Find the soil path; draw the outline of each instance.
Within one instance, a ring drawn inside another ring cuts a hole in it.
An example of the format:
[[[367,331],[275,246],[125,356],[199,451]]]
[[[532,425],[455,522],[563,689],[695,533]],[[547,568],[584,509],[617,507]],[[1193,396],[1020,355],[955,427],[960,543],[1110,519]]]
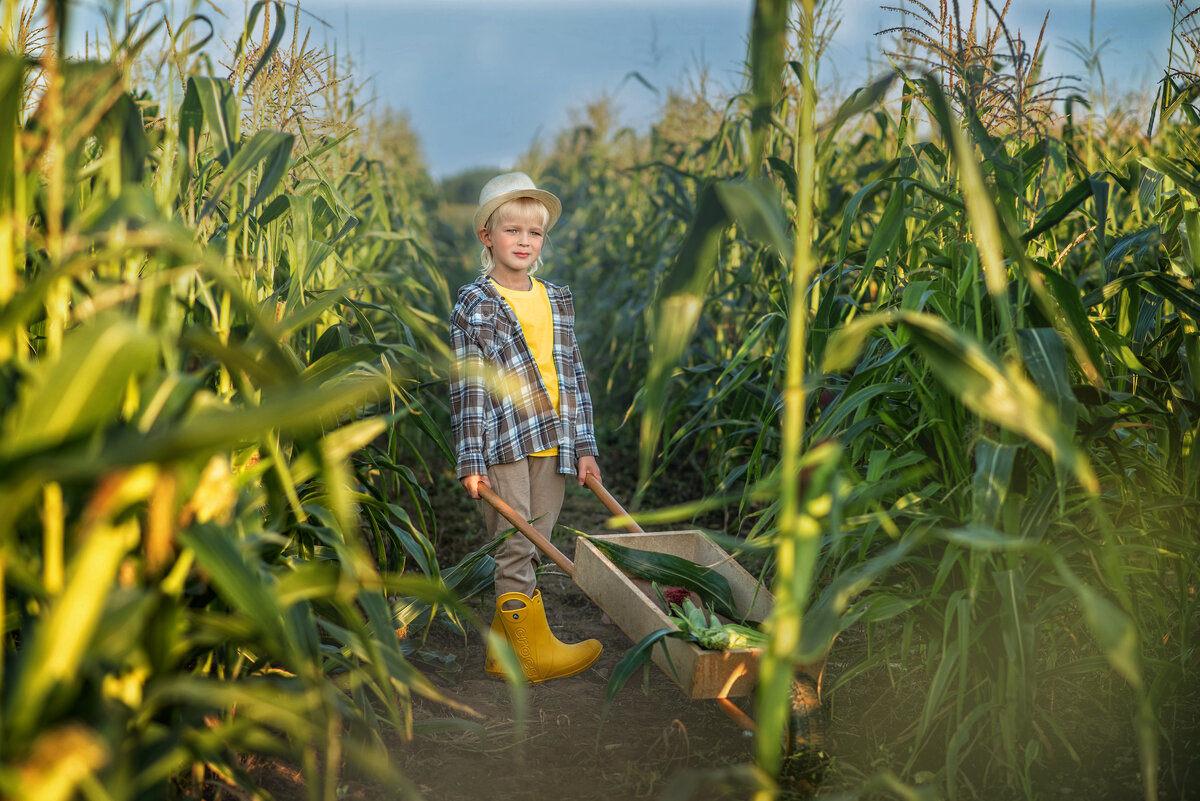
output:
[[[612,801],[616,799],[746,799],[752,792],[753,737],[734,724],[712,700],[692,700],[656,665],[632,678],[604,713],[605,693],[612,670],[633,644],[572,581],[551,564],[538,576],[551,628],[564,643],[595,637],[605,648],[597,663],[579,675],[527,687],[525,716],[520,717],[508,684],[484,674],[485,643],[476,631],[464,636],[435,625],[425,635],[424,647],[448,659],[444,668],[423,664],[421,668],[446,696],[474,711],[473,716],[423,699],[414,700],[415,737],[407,743],[397,738],[390,744],[396,762],[417,793],[429,801],[527,800]],[[458,507],[450,516],[455,529],[443,528],[438,550],[444,564],[457,562],[456,548],[469,550],[481,544],[471,533],[478,521],[461,496],[439,497],[444,507]],[[607,514],[589,491],[570,487],[561,522],[579,530],[603,532]],[[255,771],[262,786],[282,801],[305,798],[300,775],[279,762],[270,762]],[[342,799],[381,801],[413,797],[413,793],[345,778],[338,794]],[[490,594],[471,602],[482,620],[491,619],[493,599]],[[573,538],[555,536],[557,546],[570,556],[574,551]],[[738,699],[743,709],[751,709],[750,699]]]
[[[507,684],[484,674],[485,643],[476,631],[464,637],[440,626],[430,629],[423,645],[446,660],[441,666],[422,663],[421,668],[445,695],[473,711],[469,714],[421,699],[414,700],[414,739],[390,741],[392,756],[410,785],[408,790],[344,778],[337,797],[346,801],[387,801],[420,797],[429,801],[504,801],[661,799],[665,801],[729,801],[752,797],[754,742],[711,701],[690,699],[656,666],[630,680],[605,715],[603,702],[611,671],[633,643],[567,578],[550,565],[539,578],[551,627],[564,642],[598,638],[605,648],[597,663],[579,675],[529,687],[522,715]],[[831,754],[821,793],[850,792],[886,766],[903,761],[898,748],[924,704],[930,676],[884,664],[865,672],[849,667],[865,660],[868,643],[854,628],[841,637],[831,653],[826,675],[825,749]],[[1055,796],[1111,801],[1140,797],[1136,748],[1130,726],[1131,709],[1115,702],[1112,686],[1077,680],[1058,689],[1057,720],[1081,754],[1068,761],[1062,753],[1036,772],[1036,784]],[[474,510],[456,484],[436,501],[451,525],[442,525],[437,556],[448,566],[482,543]],[[276,760],[247,765],[262,787],[280,801],[307,799],[299,772]],[[606,514],[588,492],[571,487],[561,521],[583,531],[603,532]],[[1178,777],[1165,770],[1163,786],[1189,787],[1195,759],[1185,759],[1189,767]],[[811,797],[814,788],[798,781],[779,795],[781,800]],[[491,620],[491,594],[471,602],[482,620]],[[945,757],[931,748],[919,768],[935,772]],[[1010,800],[1023,794],[1012,786],[986,796]],[[555,542],[568,555],[575,551],[569,536]],[[986,765],[971,778],[986,780]],[[739,699],[741,708],[750,710],[750,699]],[[1180,799],[1200,798],[1185,789]]]
[[[598,662],[582,674],[529,687],[524,725],[520,725],[509,686],[483,674],[485,647],[480,637],[438,639],[436,650],[453,652],[462,670],[433,677],[450,697],[468,705],[482,716],[472,722],[479,728],[422,735],[409,744],[398,744],[402,770],[426,798],[441,801],[475,801],[479,799],[575,799],[582,801],[660,797],[672,782],[679,796],[716,799],[748,797],[738,770],[721,770],[752,761],[753,740],[721,712],[714,701],[690,701],[664,672],[652,666],[645,678],[635,677],[616,697],[605,718],[602,709],[611,670],[632,644],[614,624],[603,622],[601,614],[571,581],[559,575],[543,575],[539,583],[547,600],[547,616],[556,635],[566,643],[596,637],[605,647]],[[421,702],[415,712],[419,722],[447,718],[446,708]],[[703,782],[703,795],[695,795],[689,790]]]
[[[485,643],[474,631],[465,639],[445,631],[431,633],[433,650],[455,655],[456,672],[431,672],[431,677],[449,696],[480,713],[475,729],[426,734],[396,746],[403,772],[429,801],[473,801],[477,799],[602,801],[663,797],[664,793],[680,798],[743,799],[750,795],[746,767],[753,759],[753,738],[733,723],[712,700],[690,700],[667,675],[655,666],[629,680],[605,714],[604,699],[611,671],[633,644],[555,565],[547,564],[538,576],[551,628],[564,643],[596,638],[605,648],[595,665],[579,675],[528,687],[525,720],[519,721],[509,686],[484,674]],[[560,521],[578,530],[603,532],[607,513],[589,491],[570,486]],[[453,715],[444,707],[420,701],[415,712],[418,722],[442,720]],[[478,600],[480,619],[491,620],[491,596]],[[568,556],[574,552],[573,541],[556,537],[556,543]]]

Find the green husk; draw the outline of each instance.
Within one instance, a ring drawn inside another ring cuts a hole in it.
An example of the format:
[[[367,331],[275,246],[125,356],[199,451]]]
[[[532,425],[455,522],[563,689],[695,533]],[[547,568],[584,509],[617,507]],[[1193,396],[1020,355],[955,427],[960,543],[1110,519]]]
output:
[[[756,628],[734,623],[723,624],[704,609],[698,607],[689,599],[685,599],[682,605],[670,604],[671,618],[678,629],[664,628],[651,632],[626,653],[612,672],[606,689],[605,706],[606,711],[616,694],[639,669],[647,666],[651,659],[654,647],[669,637],[695,643],[706,650],[726,650],[751,647],[765,647],[769,638]],[[671,673],[676,671],[664,642],[662,646]]]
[[[692,639],[703,648],[710,650],[726,650],[730,649],[765,646],[768,637],[756,628],[734,623],[723,624],[704,610],[698,607],[689,599],[685,599],[682,606],[671,603],[671,618],[688,639]]]
[[[710,606],[719,613],[731,619],[744,620],[744,616],[737,611],[729,584],[726,578],[712,569],[675,555],[632,548],[614,543],[610,541],[580,534],[590,542],[620,569],[635,577],[665,586],[681,586],[698,594],[704,603]]]

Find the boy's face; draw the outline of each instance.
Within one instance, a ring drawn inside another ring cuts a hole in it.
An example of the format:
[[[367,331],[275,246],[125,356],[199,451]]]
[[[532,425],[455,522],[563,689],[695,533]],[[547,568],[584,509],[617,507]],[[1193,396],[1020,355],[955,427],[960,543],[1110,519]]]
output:
[[[545,236],[545,231],[540,221],[520,220],[502,220],[490,233],[486,228],[479,230],[479,239],[491,250],[494,266],[493,271],[500,270],[512,276],[526,273],[539,257]]]

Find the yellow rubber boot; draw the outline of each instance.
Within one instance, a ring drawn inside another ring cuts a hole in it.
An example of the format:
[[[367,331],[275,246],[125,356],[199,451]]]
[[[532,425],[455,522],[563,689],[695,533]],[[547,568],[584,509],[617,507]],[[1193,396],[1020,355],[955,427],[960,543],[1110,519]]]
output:
[[[516,592],[505,593],[497,599],[495,616],[492,623],[492,630],[503,636],[512,646],[522,667],[526,680],[533,683],[575,675],[594,663],[603,649],[599,641],[591,639],[575,644],[565,644],[558,640],[549,629],[540,591],[536,589],[532,597]],[[504,676],[500,664],[489,648],[484,671],[495,676]],[[504,605],[511,601],[519,602],[521,607],[505,610]]]

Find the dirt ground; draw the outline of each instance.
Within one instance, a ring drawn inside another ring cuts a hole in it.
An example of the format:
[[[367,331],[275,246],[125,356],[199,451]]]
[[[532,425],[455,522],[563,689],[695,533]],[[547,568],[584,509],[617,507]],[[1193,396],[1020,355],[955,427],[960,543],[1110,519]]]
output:
[[[551,629],[564,643],[596,638],[605,648],[597,663],[579,675],[529,686],[525,721],[518,722],[508,685],[484,674],[485,644],[475,633],[465,640],[449,632],[430,632],[432,650],[455,655],[456,672],[431,672],[431,677],[447,694],[482,714],[481,729],[422,735],[410,743],[396,743],[402,771],[428,801],[568,799],[579,801],[673,797],[681,799],[746,799],[753,790],[747,766],[753,761],[754,738],[723,713],[714,700],[690,700],[668,675],[655,666],[629,680],[606,713],[603,702],[611,671],[633,644],[555,565],[545,564],[539,577]],[[588,491],[570,487],[560,522],[578,530],[603,531],[607,513]],[[422,701],[415,712],[419,720],[445,719],[448,710]],[[492,598],[477,599],[481,619],[490,619]],[[475,527],[471,509],[463,509],[467,531]],[[555,543],[570,556],[573,543],[567,538]],[[740,699],[740,707],[750,710],[749,699]],[[443,541],[455,534],[444,530]]]
[[[423,700],[414,702],[415,739],[407,743],[394,738],[391,751],[410,788],[384,787],[343,777],[338,798],[354,801],[424,798],[428,801],[496,801],[652,799],[667,801],[722,801],[752,797],[754,738],[731,721],[712,700],[691,700],[656,666],[630,680],[605,715],[602,703],[612,669],[633,643],[566,577],[551,564],[539,578],[551,627],[564,642],[598,638],[605,648],[598,662],[582,674],[529,687],[525,716],[519,716],[507,685],[484,674],[485,644],[476,632],[466,637],[432,628],[424,645],[451,658],[449,669],[423,668],[443,693],[477,712],[469,716]],[[809,773],[785,786],[780,798],[859,797],[858,789],[898,761],[894,752],[921,706],[929,677],[902,676],[889,669],[857,674],[853,669],[868,643],[853,630],[841,637],[830,656],[824,686],[836,688],[825,697],[824,748],[829,757],[819,778]],[[1037,797],[1069,797],[1108,801],[1141,797],[1135,744],[1129,725],[1131,710],[1112,707],[1120,692],[1081,684],[1063,700],[1061,722],[1080,753],[1058,758],[1036,774]],[[462,529],[442,529],[439,555],[447,565],[477,545],[467,532],[475,528],[469,503],[444,499],[461,507],[454,520]],[[299,774],[281,763],[267,763],[253,773],[278,801],[299,801],[305,797]],[[579,530],[602,531],[606,515],[588,493],[571,488],[561,522]],[[1162,798],[1199,799],[1192,778],[1199,760],[1187,758],[1180,776],[1164,769]],[[1004,799],[1022,797],[1020,787],[989,788],[988,771],[979,772],[979,785],[964,791],[964,797]],[[482,619],[491,619],[491,596],[473,601]],[[929,769],[937,771],[942,758],[928,754]],[[556,544],[568,555],[574,550],[566,538]],[[741,708],[751,710],[750,699],[739,699]]]
[[[415,702],[414,718],[418,734],[411,742],[393,741],[393,756],[420,796],[429,801],[476,801],[480,799],[602,801],[648,798],[731,800],[749,798],[754,782],[747,767],[753,760],[754,738],[729,719],[712,700],[689,700],[672,680],[656,666],[632,679],[616,697],[605,717],[603,705],[609,675],[632,643],[564,575],[543,575],[540,579],[551,627],[565,643],[595,637],[605,646],[599,661],[579,675],[528,687],[526,715],[519,719],[508,685],[484,674],[485,644],[474,632],[466,640],[449,632],[431,632],[425,644],[435,651],[454,655],[456,671],[428,671],[431,678],[446,695],[478,712],[478,717],[461,714],[424,700]],[[342,799],[398,799],[410,797],[403,790],[345,780]],[[297,775],[278,767],[274,774],[262,776],[264,786],[280,799],[302,798]],[[798,783],[793,798],[808,795]],[[748,699],[739,699],[742,709],[751,709]]]
[[[443,693],[477,712],[477,718],[419,699],[414,703],[415,738],[410,742],[393,739],[392,753],[419,796],[430,801],[474,801],[478,799],[602,801],[648,798],[743,800],[753,792],[752,763],[754,740],[711,700],[692,700],[656,665],[632,678],[604,713],[605,691],[613,668],[633,644],[554,564],[543,566],[539,579],[551,628],[564,643],[595,637],[605,648],[597,663],[579,675],[528,687],[525,719],[518,718],[508,685],[484,674],[485,643],[474,631],[465,638],[439,626],[428,630],[425,648],[454,658],[447,669],[421,666]],[[442,507],[462,506],[442,524],[438,556],[448,565],[481,543],[474,539],[474,511],[457,496],[438,498]],[[570,488],[561,523],[581,530],[602,531],[607,514],[589,492]],[[282,801],[305,798],[299,772],[279,763],[270,763],[255,771],[262,786]],[[413,797],[403,790],[343,779],[340,798],[380,801]],[[472,601],[483,620],[491,619],[491,596]],[[556,544],[570,556],[573,543],[556,537]],[[740,708],[750,711],[750,699],[739,699]]]
[[[446,692],[484,715],[482,733],[449,733],[426,737],[401,748],[403,770],[426,798],[442,801],[472,801],[484,797],[501,799],[600,799],[656,797],[679,772],[725,768],[751,761],[753,741],[711,701],[690,701],[665,673],[653,666],[644,682],[635,677],[618,695],[604,719],[603,701],[610,672],[631,644],[614,624],[606,623],[590,601],[565,576],[542,576],[541,583],[552,628],[565,643],[595,637],[605,646],[599,661],[581,675],[530,686],[524,727],[518,725],[508,686],[483,674],[484,644],[474,636],[463,646],[440,643],[437,648],[453,647],[462,664],[462,672],[437,678]],[[717,786],[706,787],[704,798],[746,798],[745,785],[723,791]],[[440,717],[446,712],[423,703],[420,713]]]

